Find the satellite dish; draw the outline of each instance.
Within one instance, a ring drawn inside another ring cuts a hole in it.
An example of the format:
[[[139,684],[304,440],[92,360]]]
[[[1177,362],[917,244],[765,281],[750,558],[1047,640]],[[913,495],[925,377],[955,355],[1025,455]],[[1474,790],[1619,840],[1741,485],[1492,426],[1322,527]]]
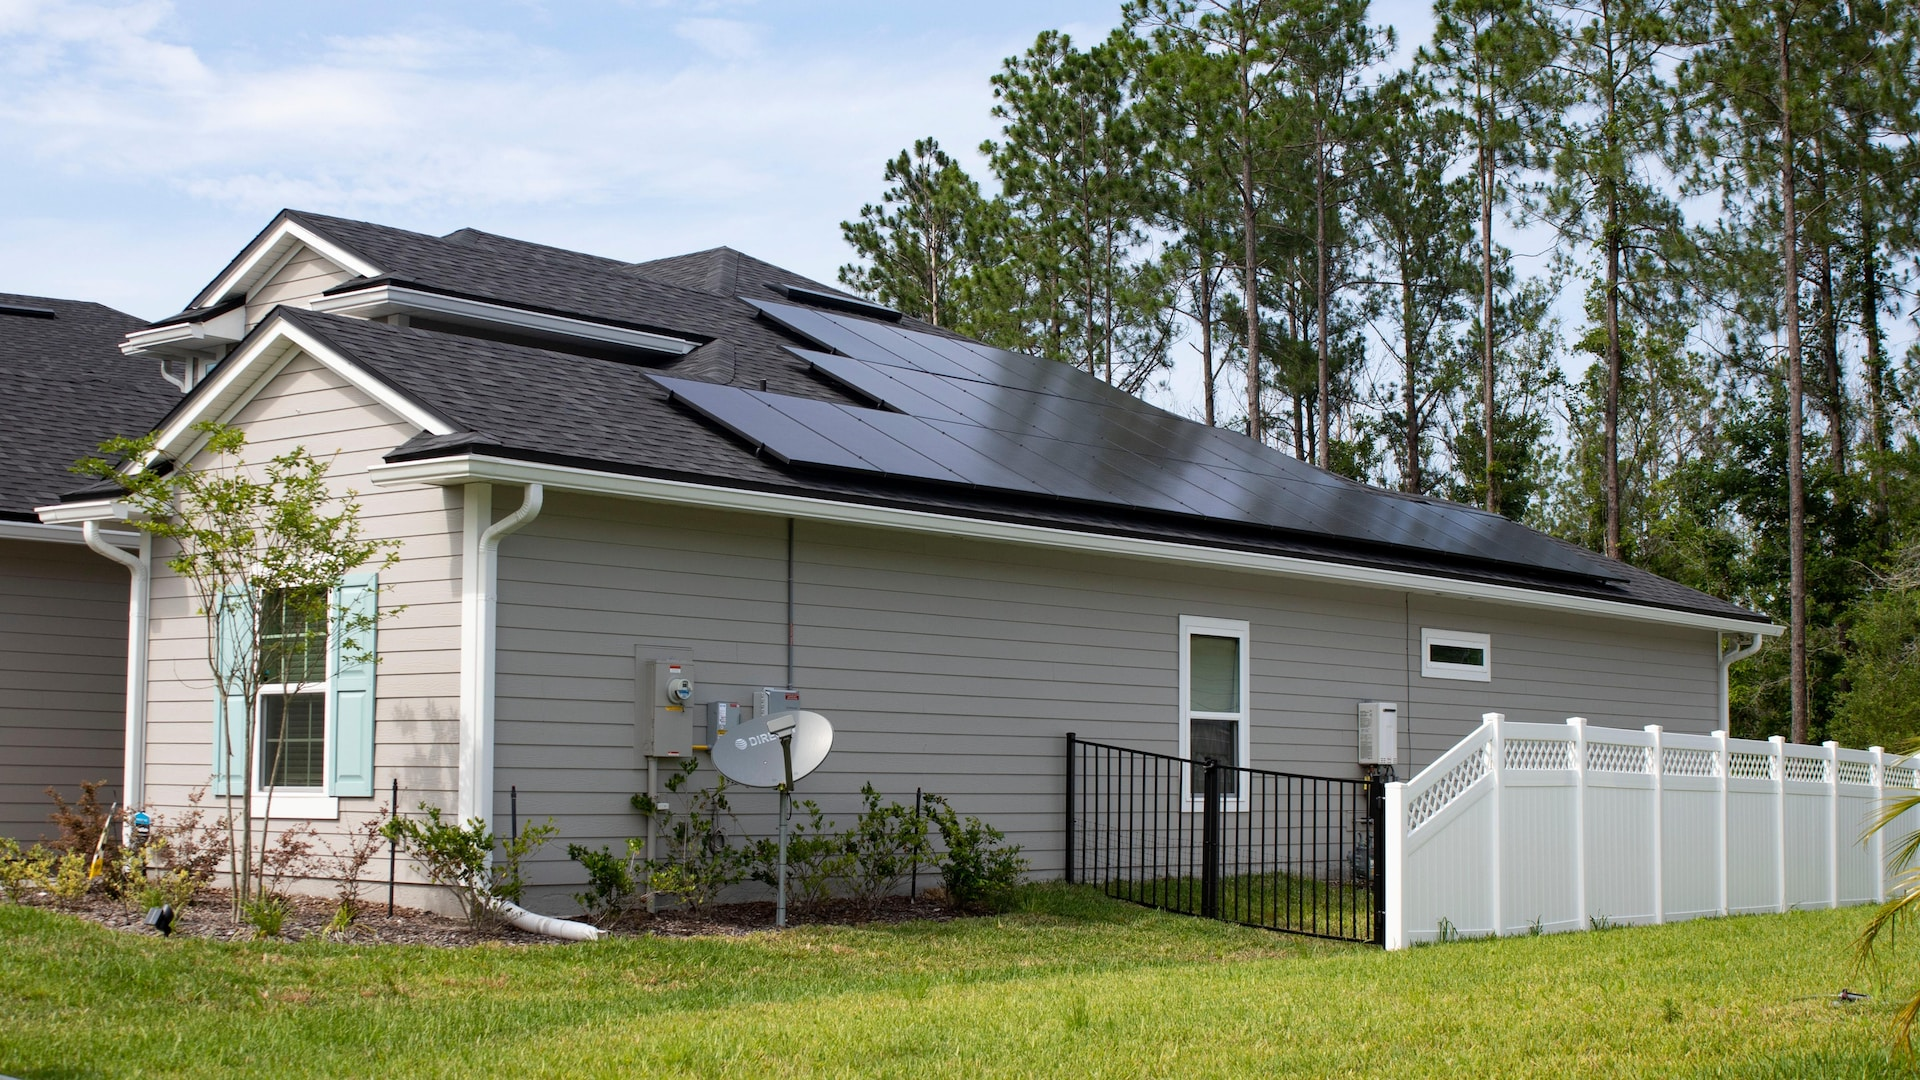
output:
[[[757,717],[730,727],[710,748],[714,766],[729,779],[750,787],[772,788],[804,777],[819,767],[831,748],[833,733],[831,725],[823,715],[807,711],[795,711],[764,718]],[[782,746],[783,736],[790,744],[792,777],[788,777],[788,760]]]

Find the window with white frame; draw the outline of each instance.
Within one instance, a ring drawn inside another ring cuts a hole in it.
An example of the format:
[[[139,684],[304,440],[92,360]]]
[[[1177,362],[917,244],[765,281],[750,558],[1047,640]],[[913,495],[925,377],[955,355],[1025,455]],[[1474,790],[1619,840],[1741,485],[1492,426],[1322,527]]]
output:
[[[284,591],[277,591],[263,597],[259,639],[262,661],[255,744],[259,752],[254,773],[257,789],[275,788],[287,792],[323,792],[327,785],[327,720],[329,640],[328,614],[323,605],[292,602]]]
[[[1249,754],[1250,700],[1249,627],[1248,622],[1193,616],[1180,617],[1180,756],[1200,763],[1208,759],[1228,768],[1217,775],[1230,807],[1238,801],[1238,768],[1246,765]],[[1198,808],[1204,782],[1204,768],[1196,763],[1185,780],[1185,796],[1190,808]]]
[[[1483,633],[1423,628],[1421,635],[1421,675],[1426,678],[1487,682],[1491,680],[1491,657],[1490,636]]]

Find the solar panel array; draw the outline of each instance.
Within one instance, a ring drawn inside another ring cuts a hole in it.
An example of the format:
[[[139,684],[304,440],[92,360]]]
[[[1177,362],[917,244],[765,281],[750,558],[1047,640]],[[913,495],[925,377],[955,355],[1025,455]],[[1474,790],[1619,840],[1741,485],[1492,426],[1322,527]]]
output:
[[[1239,434],[1173,416],[1071,367],[969,342],[792,305],[748,300],[767,318],[829,351],[791,350],[817,372],[881,408],[854,406],[662,376],[652,378],[690,408],[786,465],[844,470],[893,478],[1170,514],[1591,577],[1608,577],[1602,564],[1496,515],[1449,503],[1395,495],[1345,480]]]

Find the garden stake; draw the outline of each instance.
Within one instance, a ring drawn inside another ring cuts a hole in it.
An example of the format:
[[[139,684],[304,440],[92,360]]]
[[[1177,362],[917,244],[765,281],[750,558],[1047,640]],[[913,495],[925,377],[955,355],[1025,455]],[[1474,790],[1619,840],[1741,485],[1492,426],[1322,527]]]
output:
[[[109,812],[102,824],[100,832],[96,842],[96,850],[89,866],[88,875],[89,882],[97,878],[101,871],[105,837],[111,825],[118,804],[116,800],[110,807]]]
[[[388,918],[392,917],[394,913],[395,884],[397,868],[397,833],[390,837],[389,898],[387,908]],[[390,807],[390,821],[397,815],[398,789],[398,781],[396,776],[392,781],[392,791]]]
[[[911,878],[909,904],[916,902],[919,892],[917,884],[918,870],[918,856],[916,848],[911,866]],[[917,827],[921,818],[922,808],[923,788],[916,787],[914,815]]]

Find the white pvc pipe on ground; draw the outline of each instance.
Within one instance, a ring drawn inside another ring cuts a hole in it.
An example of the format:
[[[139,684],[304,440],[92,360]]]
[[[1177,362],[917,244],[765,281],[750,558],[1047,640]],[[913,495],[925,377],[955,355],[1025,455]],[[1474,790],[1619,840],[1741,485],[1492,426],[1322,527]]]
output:
[[[546,916],[531,912],[513,903],[500,901],[501,913],[509,924],[523,930],[561,939],[576,941],[595,941],[605,936],[605,931],[588,924]]]

